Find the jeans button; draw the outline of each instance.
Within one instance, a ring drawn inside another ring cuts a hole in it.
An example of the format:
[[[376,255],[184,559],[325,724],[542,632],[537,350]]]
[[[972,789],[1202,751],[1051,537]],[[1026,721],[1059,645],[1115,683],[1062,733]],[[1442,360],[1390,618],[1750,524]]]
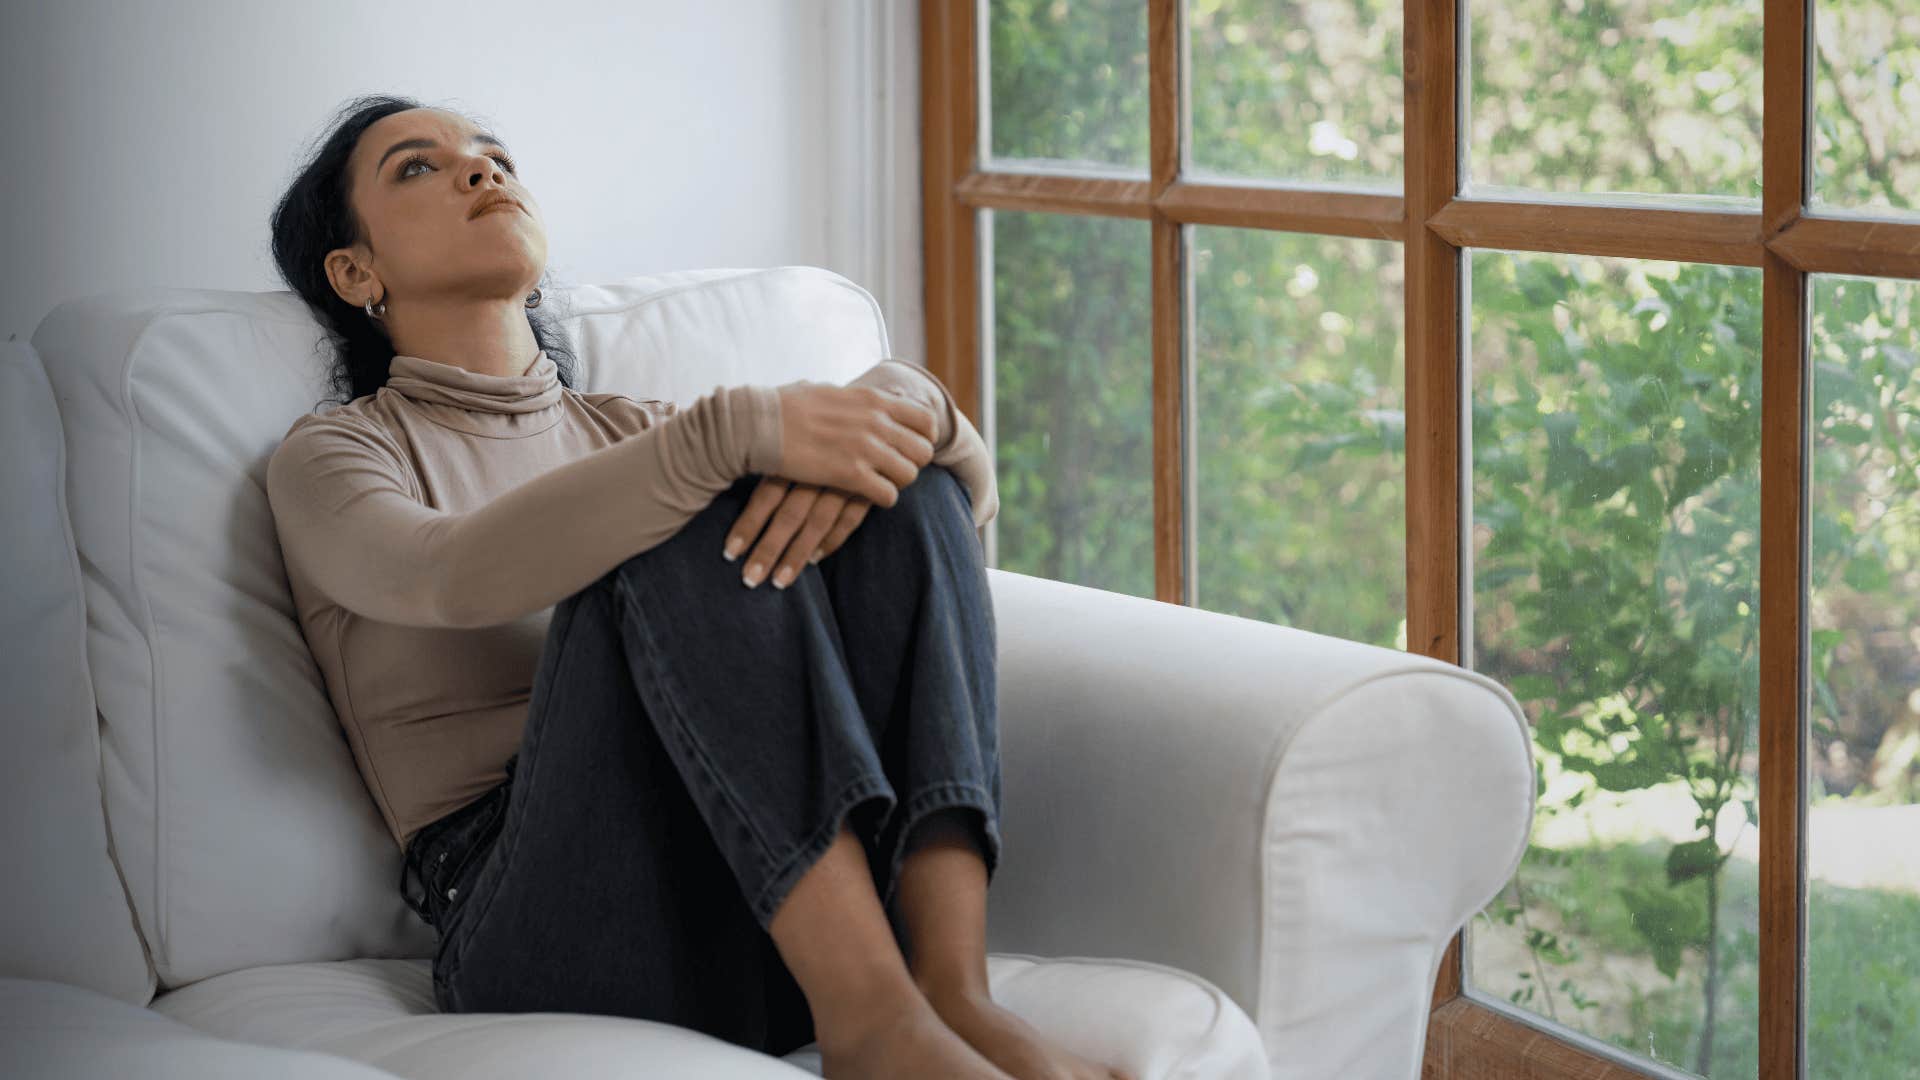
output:
[[[455,899],[457,895],[457,887],[447,889],[446,895],[448,900],[451,901]]]

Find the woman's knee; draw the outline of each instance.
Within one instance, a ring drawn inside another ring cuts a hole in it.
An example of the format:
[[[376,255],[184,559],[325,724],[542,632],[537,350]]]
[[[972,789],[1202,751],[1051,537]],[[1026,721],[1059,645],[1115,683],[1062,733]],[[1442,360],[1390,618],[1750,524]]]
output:
[[[729,488],[720,492],[704,507],[685,522],[673,535],[643,551],[632,554],[594,583],[595,587],[611,588],[614,580],[623,575],[642,571],[657,575],[663,562],[709,561],[721,568],[737,565],[726,562],[722,554],[725,536],[745,508],[747,501],[760,478],[757,474],[742,478]],[[573,599],[582,599],[587,589]],[[731,577],[738,579],[736,568]]]
[[[672,537],[627,559],[616,571],[678,559],[710,560],[735,569],[732,576],[738,578],[738,563],[723,563],[722,550],[726,539],[763,477],[752,473],[716,495],[708,505],[694,515]],[[900,489],[895,504],[890,507],[873,506],[861,529],[885,528],[888,521],[898,524],[948,517],[971,525],[971,515],[964,485],[946,466],[930,465],[919,470],[912,482]]]
[[[758,474],[741,477],[732,486],[719,492],[702,508],[691,516],[674,534],[635,558],[658,552],[663,555],[678,550],[711,549],[711,554],[718,560],[728,531],[744,511],[751,495],[762,479]]]
[[[955,505],[963,503],[962,495],[964,487],[960,480],[945,466],[931,464],[920,469],[911,483],[901,489],[894,507],[884,508],[890,511],[902,511],[914,514],[951,512]]]

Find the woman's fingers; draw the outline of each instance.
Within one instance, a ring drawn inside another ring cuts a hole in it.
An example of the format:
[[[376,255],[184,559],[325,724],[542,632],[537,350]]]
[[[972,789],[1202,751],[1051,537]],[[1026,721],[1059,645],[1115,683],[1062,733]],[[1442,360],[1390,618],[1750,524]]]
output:
[[[922,467],[931,461],[934,455],[933,444],[923,433],[885,417],[882,427],[882,435],[891,446],[918,467]]]
[[[932,411],[924,405],[911,399],[897,395],[890,395],[883,405],[890,417],[909,429],[917,433],[930,442],[937,431],[937,420]]]
[[[853,471],[848,482],[840,486],[880,506],[892,506],[898,499],[898,484],[891,480],[871,463],[856,458],[848,467]]]
[[[848,498],[831,527],[816,548],[812,560],[817,562],[840,548],[858,525],[862,522],[873,504],[870,500],[857,496]]]
[[[836,519],[847,498],[845,494],[831,490],[821,490],[800,528],[782,553],[771,579],[776,587],[783,588],[795,580],[810,561],[809,557]]]
[[[821,490],[818,486],[809,484],[794,484],[773,513],[764,532],[747,557],[742,581],[750,588],[759,585],[772,570],[804,523]]]
[[[911,485],[920,468],[899,450],[882,439],[876,439],[871,446],[870,460],[872,465],[895,489],[890,498],[880,505],[891,506],[897,499],[897,489]]]
[[[779,476],[765,475],[750,496],[742,512],[731,527],[723,547],[723,557],[733,562],[759,535],[774,511],[786,498],[791,482]]]

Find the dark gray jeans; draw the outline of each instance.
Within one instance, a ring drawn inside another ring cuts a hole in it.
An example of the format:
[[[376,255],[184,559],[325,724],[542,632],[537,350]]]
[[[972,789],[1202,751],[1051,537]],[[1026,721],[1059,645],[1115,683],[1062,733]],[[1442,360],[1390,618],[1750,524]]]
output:
[[[765,930],[775,910],[847,822],[864,845],[882,903],[891,901],[909,834],[931,814],[950,809],[970,825],[991,877],[999,859],[1001,792],[996,713],[996,636],[983,556],[965,487],[943,466],[927,466],[892,507],[875,506],[841,548],[803,571],[786,590],[740,583],[745,561],[725,562],[720,549],[760,476],[745,476],[667,541],[631,558],[555,608],[534,682],[522,743],[502,785],[418,832],[408,847],[401,887],[415,881],[423,894],[408,899],[440,935],[433,967],[436,1001],[445,1012],[584,1012],[651,1019],[687,1027],[778,1056],[816,1039],[807,1003]]]

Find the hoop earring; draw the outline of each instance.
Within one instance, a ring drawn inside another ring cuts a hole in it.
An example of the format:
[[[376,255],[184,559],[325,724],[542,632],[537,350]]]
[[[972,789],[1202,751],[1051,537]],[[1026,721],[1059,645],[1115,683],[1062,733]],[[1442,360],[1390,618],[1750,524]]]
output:
[[[383,321],[386,313],[387,306],[384,300],[378,305],[377,311],[370,297],[364,304],[365,310],[369,318],[378,321]]]
[[[540,289],[536,287],[530,295],[526,298],[525,303],[526,308],[530,309],[537,308],[540,304],[543,297]]]

